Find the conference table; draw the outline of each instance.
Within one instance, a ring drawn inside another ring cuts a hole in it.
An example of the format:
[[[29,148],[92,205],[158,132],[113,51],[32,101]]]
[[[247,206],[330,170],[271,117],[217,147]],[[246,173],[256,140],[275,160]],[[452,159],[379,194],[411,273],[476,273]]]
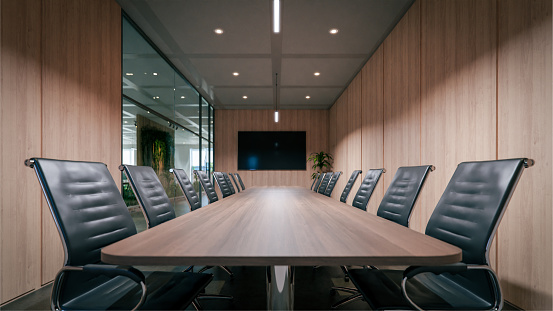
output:
[[[293,266],[384,265],[441,265],[461,261],[461,249],[323,195],[302,187],[254,187],[245,190],[103,248],[101,258],[104,263],[127,265],[159,265],[182,266],[192,265],[227,266],[267,266],[267,308],[272,309],[293,309]]]

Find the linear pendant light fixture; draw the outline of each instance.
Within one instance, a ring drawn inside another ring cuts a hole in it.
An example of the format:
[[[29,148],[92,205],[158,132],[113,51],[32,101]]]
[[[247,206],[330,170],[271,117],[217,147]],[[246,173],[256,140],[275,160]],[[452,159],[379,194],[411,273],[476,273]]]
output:
[[[273,0],[273,32],[276,33],[280,33],[280,0]]]
[[[278,73],[275,73],[275,123],[278,123],[279,121],[278,101]]]

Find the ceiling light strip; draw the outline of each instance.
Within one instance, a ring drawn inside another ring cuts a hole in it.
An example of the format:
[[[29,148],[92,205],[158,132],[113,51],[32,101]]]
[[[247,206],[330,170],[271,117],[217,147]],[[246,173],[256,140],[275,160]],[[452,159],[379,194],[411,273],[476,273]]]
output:
[[[273,32],[276,33],[280,33],[280,0],[273,0]]]

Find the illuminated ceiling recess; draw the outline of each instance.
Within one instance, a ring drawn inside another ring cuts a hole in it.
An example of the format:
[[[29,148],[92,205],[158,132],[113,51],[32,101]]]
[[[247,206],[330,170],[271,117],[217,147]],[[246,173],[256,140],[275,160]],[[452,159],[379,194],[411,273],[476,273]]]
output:
[[[409,8],[415,0],[235,0],[170,0],[156,1],[116,0],[125,12],[198,90],[217,109],[267,109],[271,110],[294,109],[329,109],[351,81]],[[142,58],[145,65],[152,56],[147,54],[135,54],[122,57],[133,57],[133,63],[138,67],[125,69],[129,73],[158,73],[157,79],[164,76],[159,69],[140,65]],[[241,97],[246,94],[251,99],[245,100]],[[275,79],[277,72],[279,81],[277,86]],[[311,100],[305,99],[310,94]]]

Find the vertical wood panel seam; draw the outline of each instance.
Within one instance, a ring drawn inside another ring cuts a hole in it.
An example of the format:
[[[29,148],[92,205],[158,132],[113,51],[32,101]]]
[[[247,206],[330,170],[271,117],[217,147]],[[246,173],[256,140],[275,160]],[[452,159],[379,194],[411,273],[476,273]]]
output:
[[[422,120],[422,57],[423,59],[422,50],[422,44],[423,46],[422,37],[422,0],[419,0],[419,19],[418,24],[419,22],[419,165],[423,165],[422,162],[422,125],[423,127]],[[423,228],[423,218],[421,214],[418,220],[419,224],[419,228]]]
[[[40,131],[40,156],[42,157],[44,153],[43,134],[44,136],[44,109],[43,105],[44,91],[43,85],[44,71],[44,39],[45,35],[44,18],[45,10],[43,2],[41,0],[40,4],[41,8],[40,21],[41,28],[40,43],[40,62],[41,60],[40,69]],[[40,258],[40,269],[39,267],[40,275],[38,276],[39,282],[39,286],[45,283],[43,279],[44,271],[44,266],[43,257],[44,253],[43,248],[44,247],[43,238],[44,229],[43,218],[45,217],[44,212],[44,207],[43,205],[44,201],[41,196],[39,205],[40,211],[40,252],[39,250]]]
[[[496,133],[496,160],[500,159],[499,158],[499,106],[499,72],[498,74],[499,68],[499,25],[500,27],[499,18],[500,11],[499,8],[499,0],[496,0],[496,61],[496,79],[495,83],[496,89]],[[499,238],[495,238],[495,250],[496,256],[494,257],[496,274],[499,275]],[[498,232],[496,232],[496,236],[498,236],[501,229],[498,228]]]

